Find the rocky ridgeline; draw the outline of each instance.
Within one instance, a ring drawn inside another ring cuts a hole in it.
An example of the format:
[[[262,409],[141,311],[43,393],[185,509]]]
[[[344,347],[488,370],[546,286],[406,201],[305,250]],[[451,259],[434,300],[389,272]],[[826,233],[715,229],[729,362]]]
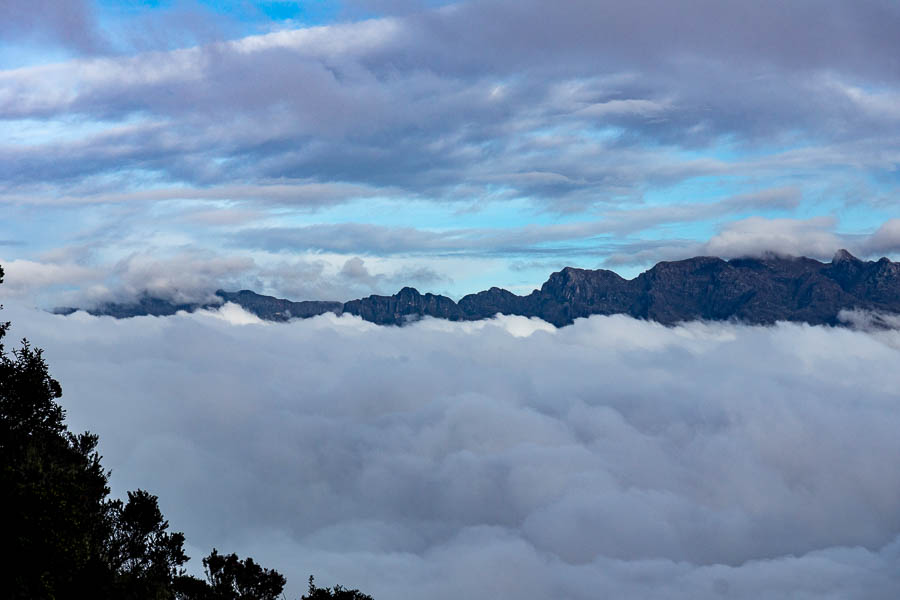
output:
[[[487,319],[498,313],[539,318],[561,327],[578,318],[593,315],[625,314],[666,324],[692,320],[735,320],[752,324],[769,324],[778,321],[794,321],[815,324],[838,324],[841,310],[858,309],[900,314],[900,265],[885,258],[875,261],[862,261],[841,249],[829,264],[802,257],[741,258],[728,261],[712,257],[700,257],[661,263],[629,281],[611,271],[567,268],[552,274],[541,288],[524,297],[496,287],[463,297],[458,303],[447,297],[405,287],[391,297],[374,295],[344,303],[317,301],[296,302],[265,296],[246,290],[235,292],[216,291],[219,302],[232,302],[263,319],[275,321],[310,317],[328,312],[353,314],[376,324],[399,325],[427,316],[457,321]],[[133,304],[106,303],[87,312],[121,318],[142,315],[165,315],[215,306],[219,304],[177,304],[146,296]],[[64,309],[58,312],[69,313],[75,309]]]

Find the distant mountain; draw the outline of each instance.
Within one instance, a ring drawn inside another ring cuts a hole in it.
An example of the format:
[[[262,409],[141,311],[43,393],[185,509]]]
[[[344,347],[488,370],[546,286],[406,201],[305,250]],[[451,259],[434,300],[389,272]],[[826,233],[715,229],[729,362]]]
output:
[[[181,311],[192,312],[203,309],[215,309],[227,302],[235,303],[262,319],[272,321],[285,321],[295,318],[306,318],[330,312],[340,315],[343,311],[343,303],[335,301],[303,301],[297,302],[258,294],[248,290],[233,292],[218,290],[214,293],[218,301],[203,303],[177,303],[147,295],[141,296],[136,302],[128,303],[107,302],[85,311],[96,316],[111,316],[117,318],[127,318],[141,316],[169,316]],[[69,315],[80,309],[70,307],[62,307],[53,310],[57,314]]]
[[[630,281],[609,270],[588,270],[568,267],[551,275],[541,288],[524,297],[496,287],[463,297],[458,303],[445,296],[419,292],[407,286],[392,296],[373,295],[344,303],[317,301],[294,302],[262,295],[246,290],[235,292],[216,291],[221,302],[233,302],[261,318],[274,321],[305,318],[329,312],[353,314],[373,323],[398,325],[427,316],[457,321],[487,319],[498,313],[540,318],[560,327],[571,323],[577,318],[593,315],[625,314],[666,324],[692,320],[736,320],[751,324],[769,324],[778,321],[793,321],[814,324],[839,324],[838,315],[844,309],[861,309],[900,314],[900,264],[885,258],[875,261],[863,261],[840,249],[829,264],[802,257],[741,258],[728,261],[713,257],[697,257],[679,261],[661,262]],[[107,303],[87,312],[121,318],[143,315],[164,315],[212,307],[218,304],[174,304],[157,298],[144,297],[134,304]],[[69,313],[75,309],[61,309],[56,312]]]
[[[138,316],[168,316],[180,311],[192,312],[200,308],[219,306],[219,304],[210,304],[174,303],[168,300],[150,296],[145,294],[134,303],[120,303],[108,302],[86,310],[90,314],[100,316],[111,316],[117,318],[128,318]],[[59,307],[52,311],[57,314],[69,315],[80,309],[72,307]]]
[[[340,315],[343,310],[343,303],[335,301],[301,301],[297,302],[261,295],[248,290],[242,290],[238,292],[226,292],[218,289],[215,294],[225,302],[231,302],[237,304],[262,319],[274,321],[284,321],[294,318],[306,318],[330,312]]]

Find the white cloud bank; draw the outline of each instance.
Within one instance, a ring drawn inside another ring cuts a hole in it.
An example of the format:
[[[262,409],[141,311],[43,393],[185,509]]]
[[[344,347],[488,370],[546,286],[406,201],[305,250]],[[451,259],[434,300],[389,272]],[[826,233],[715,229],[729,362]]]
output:
[[[594,317],[558,331],[521,317],[458,325],[429,319],[401,329],[380,327],[353,318],[328,316],[282,325],[249,322],[230,313],[222,320],[200,314],[118,321],[79,314],[65,318],[8,305],[3,317],[13,321],[13,333],[43,347],[54,374],[62,381],[71,426],[97,431],[116,493],[140,486],[157,493],[172,526],[185,531],[196,559],[213,547],[250,555],[288,575],[291,595],[298,596],[310,572],[323,584],[343,583],[385,599],[787,598],[896,598],[900,593],[900,369],[900,335],[784,324],[770,328],[694,323],[672,329],[623,317]]]

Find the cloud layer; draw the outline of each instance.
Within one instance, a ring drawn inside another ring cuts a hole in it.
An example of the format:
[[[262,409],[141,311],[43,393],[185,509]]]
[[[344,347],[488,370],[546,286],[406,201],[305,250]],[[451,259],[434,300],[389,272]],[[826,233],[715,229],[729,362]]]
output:
[[[771,328],[695,323],[671,329],[622,317],[593,317],[561,330],[522,317],[463,324],[428,320],[400,329],[373,326],[353,318],[322,317],[283,325],[260,324],[231,306],[215,318],[202,314],[120,321],[77,315],[65,319],[12,305],[3,313],[15,323],[13,333],[46,348],[53,373],[62,381],[71,425],[96,431],[117,493],[142,485],[158,494],[174,527],[185,530],[199,557],[213,546],[250,555],[285,572],[297,592],[311,571],[323,583],[345,583],[383,598],[633,598],[894,598],[900,591],[900,477],[895,464],[900,450],[897,364],[900,340],[896,331],[875,333],[784,324]]]
[[[900,14],[892,2],[801,2],[788,8],[775,1],[740,8],[714,3],[651,2],[635,4],[571,2],[564,11],[550,11],[542,3],[493,0],[398,16],[282,31],[189,48],[110,57],[94,57],[0,73],[0,118],[11,120],[81,119],[96,124],[84,130],[72,126],[43,143],[2,146],[3,178],[10,192],[43,184],[85,183],[90,194],[100,194],[91,177],[141,173],[159,182],[202,187],[250,182],[267,198],[266,184],[293,181],[335,185],[333,194],[323,186],[323,199],[297,197],[297,203],[335,202],[355,186],[398,190],[412,197],[467,200],[514,196],[527,198],[555,210],[573,210],[613,203],[651,188],[696,177],[770,175],[790,165],[792,177],[829,167],[867,171],[895,164],[898,152],[897,65],[891,58],[900,52],[893,31]],[[715,155],[721,145],[763,152],[735,160]],[[685,153],[706,150],[700,159]]]

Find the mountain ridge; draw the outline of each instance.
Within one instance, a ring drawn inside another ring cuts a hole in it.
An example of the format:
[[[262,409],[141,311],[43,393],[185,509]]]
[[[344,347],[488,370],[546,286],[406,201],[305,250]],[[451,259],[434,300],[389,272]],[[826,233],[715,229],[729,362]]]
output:
[[[391,296],[375,295],[348,301],[293,301],[258,294],[248,289],[236,292],[216,291],[216,303],[177,304],[145,294],[135,303],[107,303],[86,311],[92,314],[127,318],[132,316],[173,314],[178,311],[214,308],[230,301],[265,320],[278,321],[311,317],[328,312],[355,315],[380,325],[400,325],[427,316],[457,321],[479,320],[501,314],[537,317],[557,326],[569,325],[577,318],[598,315],[623,314],[668,325],[691,320],[735,320],[751,324],[770,324],[781,320],[838,326],[840,311],[857,309],[900,314],[900,264],[883,257],[877,261],[862,261],[845,250],[839,250],[829,264],[805,257],[768,256],[726,260],[716,257],[702,256],[676,261],[662,261],[629,281],[610,270],[567,267],[550,275],[540,288],[523,297],[497,287],[464,296],[456,303],[451,298],[406,287]],[[77,309],[65,308],[54,311],[66,315]]]

